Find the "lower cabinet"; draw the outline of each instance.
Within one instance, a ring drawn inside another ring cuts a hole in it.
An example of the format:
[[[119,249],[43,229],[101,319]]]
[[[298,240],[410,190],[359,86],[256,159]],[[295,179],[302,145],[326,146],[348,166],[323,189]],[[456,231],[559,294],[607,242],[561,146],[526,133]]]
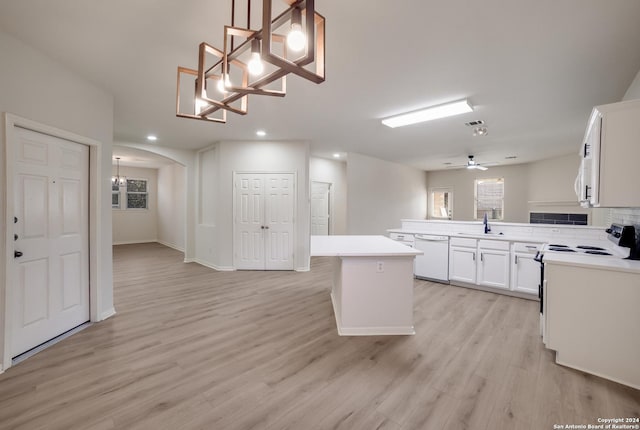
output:
[[[536,251],[540,249],[541,244],[525,243],[517,242],[513,243],[506,240],[497,240],[451,237],[449,252],[449,275],[450,281],[476,285],[521,293],[537,297],[540,280],[540,265],[534,259]]]
[[[509,251],[486,249],[479,248],[480,258],[478,268],[478,284],[480,285],[504,289],[509,289],[509,269],[510,255]]]
[[[449,257],[449,277],[450,281],[458,281],[468,283],[476,283],[476,275],[477,271],[476,266],[476,248],[463,247],[457,246],[450,246]]]
[[[512,290],[519,292],[533,294],[538,294],[539,283],[540,281],[540,264],[534,260],[535,255],[533,254],[515,252],[514,257],[512,275]]]

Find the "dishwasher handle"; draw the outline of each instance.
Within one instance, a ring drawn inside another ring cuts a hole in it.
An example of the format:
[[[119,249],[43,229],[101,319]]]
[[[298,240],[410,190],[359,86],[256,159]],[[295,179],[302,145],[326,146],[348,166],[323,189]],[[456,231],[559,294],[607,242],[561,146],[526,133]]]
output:
[[[415,237],[416,240],[420,240],[434,242],[442,242],[450,240],[448,236],[444,236],[424,235],[416,234]]]

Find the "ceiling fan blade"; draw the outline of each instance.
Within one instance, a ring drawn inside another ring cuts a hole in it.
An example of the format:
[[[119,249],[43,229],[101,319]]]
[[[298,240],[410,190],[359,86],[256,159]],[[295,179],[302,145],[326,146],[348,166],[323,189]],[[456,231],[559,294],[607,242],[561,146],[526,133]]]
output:
[[[480,165],[476,165],[475,168],[479,170],[484,171],[488,170],[488,168],[484,166]]]

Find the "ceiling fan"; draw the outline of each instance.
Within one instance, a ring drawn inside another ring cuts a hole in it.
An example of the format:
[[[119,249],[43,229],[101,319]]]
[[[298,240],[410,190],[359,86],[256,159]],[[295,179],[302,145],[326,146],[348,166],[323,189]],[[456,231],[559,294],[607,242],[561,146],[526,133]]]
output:
[[[498,163],[485,163],[482,165],[477,163],[474,159],[474,155],[468,155],[468,160],[466,165],[462,165],[450,166],[447,168],[466,168],[472,170],[474,170],[472,169],[484,171],[488,169],[489,168],[485,166],[489,166],[497,164]]]

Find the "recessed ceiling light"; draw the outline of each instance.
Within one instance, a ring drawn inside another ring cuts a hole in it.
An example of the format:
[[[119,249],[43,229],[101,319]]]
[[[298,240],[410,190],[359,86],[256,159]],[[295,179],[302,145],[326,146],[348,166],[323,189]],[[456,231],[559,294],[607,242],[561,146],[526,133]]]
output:
[[[474,111],[467,99],[435,106],[387,118],[382,120],[382,123],[387,126],[393,128],[447,117],[470,112]]]
[[[153,135],[148,135],[147,138],[147,140],[151,141],[155,141],[157,140],[157,136]]]
[[[488,134],[488,130],[487,127],[475,127],[473,131],[473,136],[485,136]]]
[[[262,130],[258,130],[257,132],[256,130],[256,135],[260,137],[262,137],[266,136],[266,131]]]
[[[338,153],[334,153],[333,156],[335,158],[340,158],[341,155]]]

